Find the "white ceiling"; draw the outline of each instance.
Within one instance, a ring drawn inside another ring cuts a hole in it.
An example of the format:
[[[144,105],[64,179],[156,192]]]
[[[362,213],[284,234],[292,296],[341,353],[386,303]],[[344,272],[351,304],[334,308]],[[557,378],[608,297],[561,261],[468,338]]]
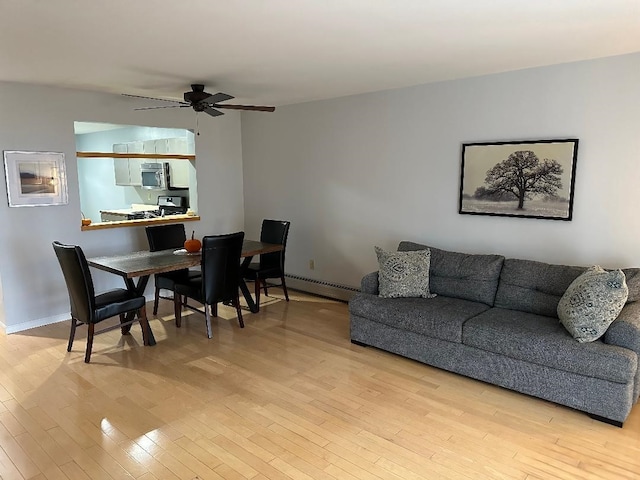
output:
[[[191,83],[204,83],[211,94],[220,91],[236,96],[234,103],[281,105],[540,66],[629,53],[640,51],[640,0],[111,0],[101,1],[63,0],[0,0],[0,81],[53,85],[114,93],[125,93],[180,99]]]

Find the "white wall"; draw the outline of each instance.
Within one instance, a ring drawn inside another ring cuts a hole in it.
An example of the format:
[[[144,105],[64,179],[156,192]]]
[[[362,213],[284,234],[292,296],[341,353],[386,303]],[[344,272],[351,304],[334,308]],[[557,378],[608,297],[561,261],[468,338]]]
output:
[[[80,91],[6,83],[0,83],[0,144],[3,150],[59,151],[65,153],[69,191],[69,204],[64,206],[8,208],[6,200],[0,201],[0,277],[2,288],[0,311],[4,311],[4,322],[8,333],[54,321],[67,319],[69,310],[68,296],[51,244],[54,240],[81,245],[88,256],[129,252],[147,248],[143,227],[80,232],[80,209],[74,121],[82,121],[188,129],[195,125],[195,113],[190,109],[162,109],[139,112],[132,109],[141,105],[126,97]],[[204,115],[199,119],[200,133],[196,138],[198,209],[202,221],[187,224],[189,229],[194,228],[197,236],[236,231],[243,229],[242,157],[239,114],[232,112],[216,119]],[[122,279],[107,273],[94,271],[96,290],[123,286]],[[6,198],[6,184],[3,179],[0,183],[0,200]]]
[[[395,249],[399,240],[408,239],[446,249],[475,253],[494,253],[555,263],[598,264],[609,267],[640,266],[640,66],[640,53],[605,59],[547,67],[283,107],[271,115],[244,114],[242,121],[245,215],[247,235],[256,235],[262,218],[290,219],[291,223],[286,269],[288,273],[358,287],[362,274],[378,269],[372,245]],[[464,215],[457,214],[462,142],[532,140],[551,138],[579,138],[573,221],[563,221]],[[315,271],[308,270],[308,259],[315,259]]]

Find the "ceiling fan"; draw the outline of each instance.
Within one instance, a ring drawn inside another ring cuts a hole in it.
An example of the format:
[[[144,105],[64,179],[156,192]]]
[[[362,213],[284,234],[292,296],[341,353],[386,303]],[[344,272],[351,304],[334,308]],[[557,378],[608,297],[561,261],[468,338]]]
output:
[[[192,90],[184,93],[184,102],[137,95],[123,94],[130,97],[147,99],[174,103],[176,105],[167,105],[150,107],[136,108],[133,110],[143,110],[165,108],[180,108],[191,107],[197,112],[204,112],[214,117],[225,114],[218,109],[225,109],[272,112],[275,111],[275,107],[265,106],[244,105],[230,104],[222,104],[218,103],[235,98],[233,96],[223,93],[219,93],[211,94],[204,91],[204,85],[200,84],[191,84]]]

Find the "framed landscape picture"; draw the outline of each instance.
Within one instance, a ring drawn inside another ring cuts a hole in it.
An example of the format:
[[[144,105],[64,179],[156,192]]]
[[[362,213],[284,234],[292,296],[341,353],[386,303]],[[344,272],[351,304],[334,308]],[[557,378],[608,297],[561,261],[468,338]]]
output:
[[[561,220],[569,221],[572,217],[578,139],[520,141],[483,143],[463,143],[459,206],[459,214],[503,216]]]
[[[64,153],[54,152],[8,151],[4,151],[4,164],[7,187],[8,203],[10,207],[61,205],[68,203],[67,184],[64,157]]]

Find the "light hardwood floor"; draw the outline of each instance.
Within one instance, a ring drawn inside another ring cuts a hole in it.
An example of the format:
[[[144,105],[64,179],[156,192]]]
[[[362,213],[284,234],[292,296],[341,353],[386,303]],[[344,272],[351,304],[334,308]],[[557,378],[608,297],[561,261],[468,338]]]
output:
[[[96,337],[91,365],[83,364],[85,332],[81,329],[71,354],[65,351],[70,323],[66,322],[11,335],[0,335],[0,477],[5,480],[22,479],[373,479],[640,479],[640,405],[636,407],[622,429],[592,420],[585,414],[430,367],[372,348],[364,348],[350,344],[347,304],[292,292],[290,303],[270,297],[257,316],[245,311],[246,328],[240,330],[232,308],[221,307],[211,341],[206,338],[203,316],[187,314],[180,330],[175,327],[169,301],[161,302],[161,314],[150,319],[158,344],[154,347],[143,347],[139,325],[123,338],[118,329]]]

